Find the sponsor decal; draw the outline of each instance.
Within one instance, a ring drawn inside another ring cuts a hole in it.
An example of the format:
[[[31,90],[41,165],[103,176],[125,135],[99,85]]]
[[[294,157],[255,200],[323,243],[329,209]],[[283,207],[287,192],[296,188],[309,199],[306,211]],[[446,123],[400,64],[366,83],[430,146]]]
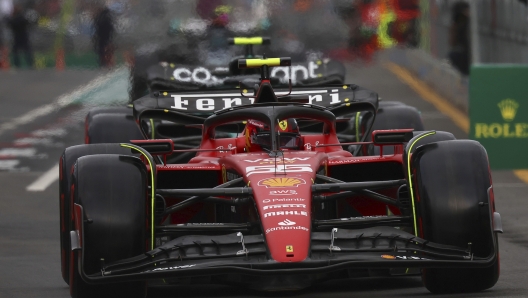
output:
[[[235,147],[231,144],[228,144],[227,149],[228,149],[230,150],[223,151],[219,151],[220,153],[231,152],[231,149]],[[223,149],[226,147],[222,146],[217,146],[219,147],[214,148],[218,150],[219,149]]]
[[[195,95],[171,94],[170,96],[173,100],[173,105],[169,107],[177,110],[202,111],[214,111],[232,107],[233,106],[237,106],[249,104],[253,104],[254,98],[244,98],[238,93],[219,93],[217,94],[199,94]],[[209,98],[204,98],[205,95]]]
[[[286,187],[296,187],[301,184],[306,184],[305,180],[301,178],[267,178],[259,181],[257,185],[260,186],[266,186],[267,188]]]
[[[305,211],[300,211],[294,210],[296,211],[276,211],[264,213],[264,218],[276,216],[294,215],[297,216],[308,216],[308,213]]]
[[[240,93],[213,93],[191,94],[175,94],[167,93],[167,95],[163,94],[170,102],[164,101],[164,105],[176,110],[193,111],[216,111],[236,106],[252,104],[254,103],[254,98],[243,97]],[[325,106],[329,106],[349,101],[349,98],[343,98],[349,95],[340,96],[338,90],[330,90],[320,89],[322,90],[298,91],[292,91],[291,94],[304,94],[308,95],[310,104]],[[283,95],[279,93],[278,95]]]
[[[507,98],[499,102],[497,106],[504,121],[504,123],[475,123],[475,138],[528,138],[528,123],[512,123],[516,116],[520,105],[513,99]]]
[[[197,264],[194,264],[190,265],[174,266],[169,267],[157,268],[150,270],[145,271],[142,273],[149,272],[163,271],[170,270],[185,269],[195,267],[196,265]]]
[[[308,150],[312,150],[312,145],[311,143],[307,143],[305,144],[304,145],[305,149]],[[318,145],[319,145],[319,141],[316,141],[314,147]]]
[[[306,200],[303,198],[275,198],[271,199],[265,199],[261,202],[266,203],[285,202],[303,202]]]
[[[392,255],[381,255],[381,258],[386,259],[392,260],[396,259],[396,257]]]
[[[217,169],[217,167],[213,166],[198,166],[180,165],[167,165],[163,166],[158,166],[161,168],[165,168],[182,169]]]
[[[246,121],[248,122],[247,123],[251,124],[252,125],[260,128],[264,128],[265,126],[265,124],[259,121],[255,121],[255,120],[250,119]]]
[[[274,67],[271,72],[270,76],[279,78],[283,83],[287,83],[290,78],[294,85],[297,81],[301,81],[306,79],[313,78],[322,77],[322,74],[316,72],[320,65],[320,61],[315,62],[310,60],[307,67],[303,65],[293,65],[290,67]]]
[[[176,68],[173,72],[173,78],[178,81],[185,82],[207,83],[209,81],[218,81],[217,77],[213,76],[209,70],[203,67],[198,67],[193,69],[185,68]]]
[[[270,195],[297,195],[297,194],[296,190],[272,190],[271,192],[270,190]]]
[[[385,255],[381,255],[381,258],[391,260],[430,260],[426,258],[424,258],[413,256],[403,256]]]
[[[293,247],[292,245],[286,245],[286,252],[288,253],[292,253],[294,252]]]
[[[292,158],[267,158],[251,160],[245,160],[243,161],[251,163],[268,164],[276,164],[289,163],[293,163],[297,161],[305,161],[310,159],[310,157],[300,158],[302,157],[296,157]]]
[[[296,222],[294,222],[288,219],[285,219],[285,220],[278,223],[278,225],[283,226],[291,226],[296,224]]]
[[[263,210],[272,209],[290,208],[306,208],[306,205],[304,204],[278,204],[276,205],[268,205],[263,207]]]
[[[283,120],[279,122],[279,126],[282,131],[283,129],[283,131],[287,129],[288,125],[288,124],[287,120]]]
[[[320,64],[310,60],[307,65],[293,65],[290,67],[274,67],[271,72],[271,76],[279,78],[283,83],[287,83],[290,78],[294,85],[297,81],[307,80],[305,79],[321,77],[323,75],[316,72],[320,65]],[[222,83],[224,80],[213,75],[210,70],[204,67],[199,66],[194,68],[186,67],[181,67],[175,68],[170,79],[182,82],[191,82],[212,85]],[[226,71],[225,68],[216,68],[215,71]],[[162,64],[163,68],[167,66],[167,64]]]
[[[311,168],[310,164],[300,164],[296,165],[280,164],[275,165],[271,165],[255,166],[246,167],[246,177],[255,174],[273,174],[278,172],[285,173],[292,173],[309,172],[313,172],[312,168]]]
[[[359,159],[355,158],[350,158],[339,160],[331,160],[327,163],[330,165],[345,164],[357,163],[360,162],[373,161],[383,159],[383,157],[373,157],[371,158],[363,158]]]
[[[266,229],[266,234],[270,233],[270,232],[288,230],[300,230],[304,231],[309,232],[309,229],[305,227],[301,226],[280,226],[278,227],[277,227]]]
[[[483,123],[476,123],[475,130],[475,137],[478,138],[528,138],[528,123],[489,123],[491,124]]]

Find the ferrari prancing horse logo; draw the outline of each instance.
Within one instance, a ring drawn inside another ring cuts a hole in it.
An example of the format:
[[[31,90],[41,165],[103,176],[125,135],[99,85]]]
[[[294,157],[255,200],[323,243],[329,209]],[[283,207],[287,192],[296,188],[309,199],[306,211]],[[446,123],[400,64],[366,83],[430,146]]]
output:
[[[287,129],[288,124],[287,120],[282,120],[284,121],[280,121],[279,124],[280,129],[283,131]]]
[[[286,252],[289,253],[293,253],[293,246],[291,245],[287,245],[286,248]]]

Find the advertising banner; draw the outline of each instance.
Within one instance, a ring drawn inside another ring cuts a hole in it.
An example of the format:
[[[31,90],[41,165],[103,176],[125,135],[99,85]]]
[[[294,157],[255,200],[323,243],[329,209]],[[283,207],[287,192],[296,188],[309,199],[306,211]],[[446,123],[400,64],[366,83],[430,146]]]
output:
[[[477,65],[472,67],[470,77],[469,100],[470,132],[470,138],[478,141],[487,149],[491,169],[519,169],[528,168],[528,65],[496,64],[498,65]]]

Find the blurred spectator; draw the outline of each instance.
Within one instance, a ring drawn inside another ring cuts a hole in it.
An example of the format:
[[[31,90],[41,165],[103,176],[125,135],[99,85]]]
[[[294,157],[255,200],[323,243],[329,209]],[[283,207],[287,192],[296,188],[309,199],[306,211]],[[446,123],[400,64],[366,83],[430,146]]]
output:
[[[5,31],[5,22],[7,17],[12,13],[13,9],[13,5],[12,0],[0,0],[0,47],[5,46],[6,43],[4,29]]]
[[[469,30],[469,3],[460,1],[453,5],[452,10],[452,22],[449,34],[449,42],[450,46],[449,59],[452,65],[464,75],[469,75],[470,57]]]
[[[103,5],[99,6],[94,14],[94,28],[95,30],[93,38],[94,46],[96,53],[99,58],[99,65],[102,67],[111,67],[113,63],[114,46],[112,41],[115,31],[112,14],[108,7]]]
[[[26,62],[29,67],[33,67],[34,63],[33,58],[33,54],[30,42],[29,35],[29,30],[32,23],[27,19],[21,6],[17,4],[14,7],[11,17],[7,19],[8,25],[12,31],[13,37],[13,44],[12,48],[13,60],[15,67],[20,67],[21,65],[19,56],[22,51],[25,55]]]

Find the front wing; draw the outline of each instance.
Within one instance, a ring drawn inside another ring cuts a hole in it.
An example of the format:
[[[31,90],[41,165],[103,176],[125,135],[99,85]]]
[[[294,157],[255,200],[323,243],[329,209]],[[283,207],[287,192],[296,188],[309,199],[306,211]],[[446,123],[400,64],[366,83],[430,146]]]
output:
[[[486,258],[473,257],[471,247],[463,248],[433,243],[414,236],[397,228],[383,226],[363,229],[334,229],[330,232],[311,232],[310,257],[304,261],[296,263],[279,263],[271,259],[263,235],[251,235],[244,237],[241,232],[219,236],[183,236],[170,241],[142,255],[102,266],[100,272],[88,275],[84,272],[82,253],[78,261],[80,273],[84,280],[91,283],[99,283],[154,279],[235,274],[255,276],[319,275],[347,269],[404,268],[479,268],[491,266],[497,258],[496,250]],[[75,239],[79,236],[76,231],[72,231],[72,249],[82,249]],[[295,253],[295,247],[286,248]]]

